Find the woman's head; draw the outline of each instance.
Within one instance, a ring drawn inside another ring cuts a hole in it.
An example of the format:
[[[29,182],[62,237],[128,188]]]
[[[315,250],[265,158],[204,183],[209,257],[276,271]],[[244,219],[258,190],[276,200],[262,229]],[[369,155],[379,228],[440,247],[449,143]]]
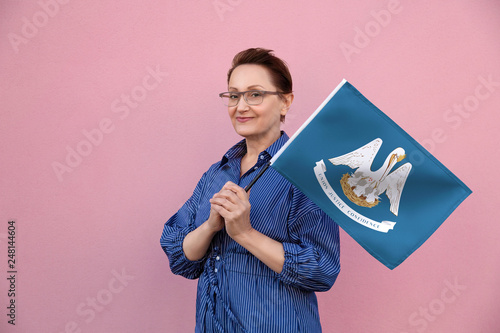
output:
[[[237,133],[247,138],[279,133],[280,123],[284,121],[287,112],[293,100],[291,75],[285,62],[278,58],[269,50],[258,48],[252,48],[239,53],[234,57],[232,66],[228,72],[228,89],[230,93],[229,98],[239,103],[235,106],[228,106],[229,114],[234,127]],[[258,97],[261,91],[265,93],[256,105],[252,99],[254,90]],[[246,91],[253,91],[245,95],[237,94]]]

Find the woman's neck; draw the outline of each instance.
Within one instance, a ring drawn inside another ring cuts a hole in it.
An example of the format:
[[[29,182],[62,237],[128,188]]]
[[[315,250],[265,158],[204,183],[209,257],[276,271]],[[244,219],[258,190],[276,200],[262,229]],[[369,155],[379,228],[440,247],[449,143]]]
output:
[[[259,154],[273,144],[281,135],[281,131],[279,130],[269,134],[265,137],[259,138],[253,139],[255,138],[246,138],[246,146],[247,150],[246,155],[253,158],[257,159]]]

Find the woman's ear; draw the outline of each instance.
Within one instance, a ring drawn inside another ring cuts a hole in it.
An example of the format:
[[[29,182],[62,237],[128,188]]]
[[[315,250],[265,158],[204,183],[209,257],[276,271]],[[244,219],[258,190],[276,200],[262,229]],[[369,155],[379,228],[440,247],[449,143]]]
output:
[[[294,97],[293,93],[289,93],[287,94],[283,94],[282,96],[283,106],[280,113],[283,118],[286,115],[290,108],[293,101]]]

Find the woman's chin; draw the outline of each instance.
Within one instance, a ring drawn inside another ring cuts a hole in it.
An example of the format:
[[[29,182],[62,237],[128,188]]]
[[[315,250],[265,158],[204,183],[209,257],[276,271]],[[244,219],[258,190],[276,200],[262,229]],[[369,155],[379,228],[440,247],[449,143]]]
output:
[[[239,124],[237,124],[234,128],[237,134],[243,137],[249,137],[255,134],[255,131],[251,128],[248,127],[250,126],[242,126]]]

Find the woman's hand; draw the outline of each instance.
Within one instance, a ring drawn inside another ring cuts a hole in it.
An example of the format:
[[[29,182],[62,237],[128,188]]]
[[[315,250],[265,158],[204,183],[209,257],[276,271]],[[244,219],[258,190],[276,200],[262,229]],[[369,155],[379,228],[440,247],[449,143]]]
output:
[[[226,231],[230,237],[238,241],[237,239],[245,236],[252,232],[253,229],[250,222],[250,210],[251,206],[249,202],[249,197],[247,192],[239,186],[231,182],[227,182],[221,190],[213,196],[213,197],[210,201],[211,205],[211,209],[215,210],[224,220],[226,229]]]

